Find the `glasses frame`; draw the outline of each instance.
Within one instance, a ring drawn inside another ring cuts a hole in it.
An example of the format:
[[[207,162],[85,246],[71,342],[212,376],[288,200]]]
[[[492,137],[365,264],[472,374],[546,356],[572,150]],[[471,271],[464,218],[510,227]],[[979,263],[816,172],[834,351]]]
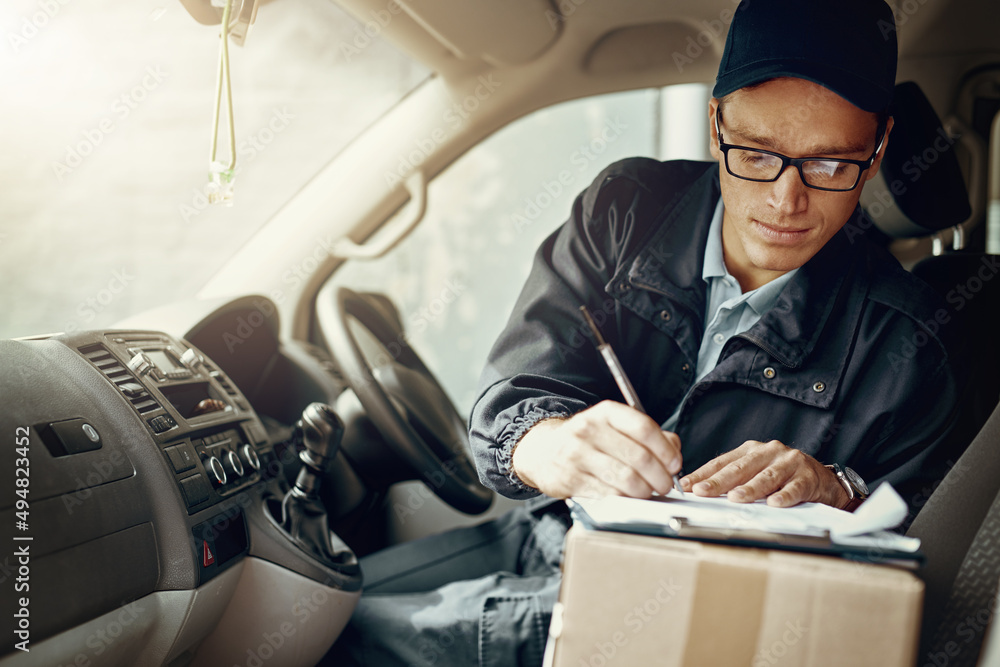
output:
[[[775,182],[780,178],[789,165],[795,167],[804,186],[821,191],[836,192],[847,192],[855,190],[860,182],[864,172],[871,168],[876,157],[882,148],[888,127],[882,126],[880,139],[872,155],[866,160],[855,160],[840,158],[811,157],[793,158],[773,151],[725,143],[721,131],[720,125],[721,109],[716,108],[715,123],[720,150],[724,156],[724,162],[728,173],[738,179],[754,182]],[[850,188],[828,188],[812,185],[806,181],[802,168],[803,163],[813,161],[822,161],[852,164],[860,167],[856,181]],[[770,179],[758,179],[741,176],[733,172],[729,164],[729,153],[730,149],[737,149],[761,153],[775,157],[781,160],[781,166],[775,177]]]

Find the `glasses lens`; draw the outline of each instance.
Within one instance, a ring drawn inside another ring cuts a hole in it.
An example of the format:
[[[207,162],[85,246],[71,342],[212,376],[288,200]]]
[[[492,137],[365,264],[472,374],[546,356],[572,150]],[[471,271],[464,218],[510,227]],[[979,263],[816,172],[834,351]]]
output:
[[[782,160],[776,156],[752,150],[738,149],[729,149],[727,156],[727,164],[731,172],[738,177],[753,180],[770,180],[776,178],[781,170]]]
[[[853,188],[860,174],[860,165],[832,160],[811,160],[803,163],[801,171],[805,181],[809,185],[816,187],[836,190],[841,189],[845,190]]]

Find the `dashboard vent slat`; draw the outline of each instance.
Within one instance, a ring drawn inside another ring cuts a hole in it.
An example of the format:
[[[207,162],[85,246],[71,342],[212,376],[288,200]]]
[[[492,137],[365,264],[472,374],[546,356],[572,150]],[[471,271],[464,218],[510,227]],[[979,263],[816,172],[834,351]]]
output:
[[[140,415],[145,415],[163,408],[147,391],[127,392],[121,387],[126,384],[139,384],[134,375],[102,344],[95,344],[79,348],[79,352],[100,370],[119,390],[125,396]]]
[[[218,371],[211,371],[210,375],[217,381],[230,396],[238,397],[239,395],[237,391],[233,386],[225,374]]]

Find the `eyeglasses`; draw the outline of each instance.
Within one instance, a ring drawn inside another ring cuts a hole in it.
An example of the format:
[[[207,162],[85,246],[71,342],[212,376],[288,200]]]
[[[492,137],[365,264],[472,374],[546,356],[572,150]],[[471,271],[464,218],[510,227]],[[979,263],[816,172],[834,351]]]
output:
[[[729,144],[723,141],[720,126],[721,109],[716,111],[715,123],[720,146],[728,173],[740,179],[757,182],[775,182],[790,164],[797,169],[804,184],[808,187],[818,190],[840,192],[854,190],[860,181],[862,172],[870,168],[882,146],[886,132],[883,126],[877,147],[870,157],[863,161],[844,159],[818,158],[813,157],[793,158],[775,152]]]

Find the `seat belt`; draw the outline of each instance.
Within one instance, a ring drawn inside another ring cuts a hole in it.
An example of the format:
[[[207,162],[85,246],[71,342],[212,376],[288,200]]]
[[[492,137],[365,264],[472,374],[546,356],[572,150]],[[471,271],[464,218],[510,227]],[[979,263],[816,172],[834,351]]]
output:
[[[1000,579],[1000,493],[998,493],[990,507],[961,564],[949,597],[942,620],[938,625],[925,655],[919,656],[918,665],[946,664],[950,667],[975,667],[986,632],[992,618],[997,598],[997,584]]]

